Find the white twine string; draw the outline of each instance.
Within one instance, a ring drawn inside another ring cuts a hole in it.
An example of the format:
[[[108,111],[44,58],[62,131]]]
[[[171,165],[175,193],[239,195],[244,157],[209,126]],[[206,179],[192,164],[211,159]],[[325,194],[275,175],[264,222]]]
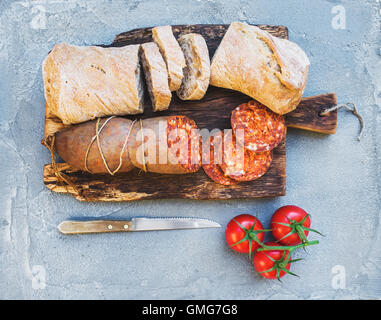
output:
[[[87,163],[88,165],[88,157],[90,150],[91,147],[96,140],[98,148],[98,149],[102,159],[105,167],[110,175],[114,175],[119,171],[122,166],[123,162],[123,154],[125,150],[133,127],[136,121],[135,119],[130,126],[128,134],[125,139],[123,146],[121,150],[119,160],[119,164],[117,168],[113,171],[111,171],[102,150],[100,140],[99,138],[100,134],[106,125],[109,121],[116,117],[117,116],[112,116],[107,119],[106,120],[101,127],[100,129],[99,126],[101,119],[102,118],[98,118],[96,124],[95,130],[95,134],[92,138],[89,144],[86,152],[84,161],[85,163],[85,168],[89,173],[93,173],[89,170]]]
[[[338,110],[341,108],[344,108],[349,111],[358,118],[358,119],[360,123],[360,132],[357,139],[360,141],[364,130],[365,129],[365,125],[364,121],[362,117],[358,112],[354,103],[348,102],[349,103],[339,105],[329,108],[325,109],[322,111],[320,113],[321,116],[327,115],[329,113],[333,111]]]

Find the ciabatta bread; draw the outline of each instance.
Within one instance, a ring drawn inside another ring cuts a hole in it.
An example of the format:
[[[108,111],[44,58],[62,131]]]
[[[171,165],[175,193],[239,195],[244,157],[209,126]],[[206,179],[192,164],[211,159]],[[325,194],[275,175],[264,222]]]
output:
[[[152,35],[153,41],[157,44],[164,59],[167,67],[170,91],[175,91],[179,89],[183,78],[183,69],[186,65],[184,55],[178,43],[173,34],[171,26],[161,26],[152,28]]]
[[[138,54],[140,45],[133,45],[117,48],[105,48],[92,46],[84,47],[63,44],[56,45],[44,61],[42,69],[44,84],[45,97],[47,104],[47,118],[57,117],[65,124],[74,124],[109,115],[122,115],[142,113],[143,109],[142,101],[144,93]]]
[[[161,54],[157,45],[153,42],[141,44],[140,55],[145,77],[148,90],[150,96],[154,111],[160,111],[168,109],[171,99],[171,92],[169,88],[168,81],[168,75],[166,65]]]
[[[204,38],[199,34],[192,33],[181,36],[178,40],[186,60],[186,66],[183,71],[184,75],[181,86],[177,92],[178,97],[183,100],[199,100],[203,98],[209,85],[210,75],[210,65],[209,52]]]
[[[210,85],[236,90],[251,97],[265,105],[278,114],[285,114],[295,109],[300,103],[307,81],[310,62],[307,56],[301,48],[293,42],[275,37],[257,27],[239,22],[233,22],[228,29],[221,42],[212,60]]]

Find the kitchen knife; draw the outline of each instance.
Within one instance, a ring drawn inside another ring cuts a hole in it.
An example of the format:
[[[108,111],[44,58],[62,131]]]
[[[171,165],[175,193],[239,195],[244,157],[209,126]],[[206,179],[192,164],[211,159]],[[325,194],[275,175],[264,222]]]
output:
[[[151,231],[164,230],[189,229],[208,228],[220,228],[221,225],[211,220],[198,218],[133,218],[130,220],[104,220],[82,221],[64,221],[59,224],[58,229],[61,233],[69,235],[73,234],[106,233],[115,232]]]

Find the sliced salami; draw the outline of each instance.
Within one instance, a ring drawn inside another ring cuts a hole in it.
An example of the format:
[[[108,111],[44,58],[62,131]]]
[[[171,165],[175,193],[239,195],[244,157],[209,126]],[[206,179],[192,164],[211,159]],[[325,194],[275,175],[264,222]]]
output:
[[[236,109],[233,110],[231,118],[231,124],[233,131],[236,136],[242,138],[237,138],[237,141],[247,149],[252,151],[259,152],[269,151],[276,147],[283,139],[286,133],[286,125],[283,116],[277,114],[255,100],[253,100],[247,103],[239,105]],[[243,137],[238,134],[236,130],[243,130]]]
[[[218,156],[222,161],[222,149],[221,147],[222,143],[222,139],[223,133],[222,135],[211,137],[210,146],[209,150],[203,150],[203,159],[209,159],[208,163],[203,163],[203,168],[206,174],[215,182],[225,186],[237,184],[239,181],[229,178],[231,177],[226,176],[218,163],[220,161],[215,161],[215,151]],[[209,151],[209,157],[204,153]]]
[[[189,173],[198,171],[201,166],[201,140],[196,123],[191,119],[185,116],[170,116],[167,121],[167,133],[168,155],[168,160],[176,161]]]
[[[256,152],[246,149],[239,145],[237,145],[235,139],[234,139],[226,133],[224,140],[224,156],[221,164],[221,168],[225,174],[227,176],[237,181],[243,182],[244,181],[251,181],[259,178],[265,174],[271,165],[272,159],[272,151]]]

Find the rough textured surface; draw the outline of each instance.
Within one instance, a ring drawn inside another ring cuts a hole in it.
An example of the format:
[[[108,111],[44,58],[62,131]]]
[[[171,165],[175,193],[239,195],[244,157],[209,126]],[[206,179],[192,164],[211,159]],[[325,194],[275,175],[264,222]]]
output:
[[[214,183],[200,170],[196,173],[191,175],[167,176],[162,174],[140,173],[136,170],[126,174],[108,175],[95,175],[70,169],[66,163],[59,163],[59,169],[71,182],[71,188],[62,182],[62,177],[56,176],[55,166],[50,163],[44,166],[44,182],[48,188],[56,192],[71,193],[78,199],[84,201],[129,201],[141,199],[176,199],[181,198],[202,200],[207,199],[223,200],[230,199],[252,199],[257,197],[274,196],[281,196],[285,194],[286,184],[286,146],[284,142],[274,149],[271,166],[265,176],[260,179],[229,187],[218,186]],[[192,118],[200,129],[230,129],[230,115],[237,106],[252,99],[235,91],[211,87],[202,101],[196,101],[186,104],[178,99],[165,112],[167,116],[180,114]],[[323,117],[318,115],[323,111],[337,105],[337,99],[335,94],[324,94],[312,97],[304,98],[296,110],[286,115],[286,122],[287,126],[331,134],[336,131],[337,121],[337,111],[333,111]],[[84,159],[87,148],[96,126],[95,120],[66,130],[57,135],[54,143],[57,151],[61,158],[76,168],[84,170]],[[106,158],[111,165],[110,156],[114,154],[115,169],[119,164],[119,156],[115,156],[114,152],[120,152],[122,145],[115,149],[118,133],[129,128],[120,125],[125,118],[114,118],[119,120],[119,129],[118,122],[106,126],[101,133],[104,137],[108,136],[112,143],[106,143],[105,152]],[[93,167],[92,172],[107,172],[95,142],[92,147],[93,153],[89,153],[88,165]],[[157,114],[147,111],[142,116],[147,117],[145,121],[157,119]],[[133,153],[129,152],[130,157],[135,166],[143,170],[142,164],[138,164],[134,159]],[[133,141],[134,132],[141,126],[135,124],[128,141]],[[126,133],[119,135],[119,140],[125,141]],[[54,141],[49,139],[44,145],[49,146]],[[79,133],[83,133],[84,139],[79,139]],[[47,119],[47,123],[53,123],[52,119]],[[160,171],[153,171],[163,173],[163,165]],[[140,134],[137,141],[140,145]],[[141,116],[135,116],[138,121]],[[114,137],[110,135],[113,131]]]
[[[46,3],[46,25],[38,29],[36,5],[10,1],[0,1],[0,65],[1,75],[0,160],[2,164],[0,188],[0,298],[154,298],[219,298],[260,299],[381,298],[381,231],[380,227],[381,165],[380,141],[381,137],[381,74],[379,4],[374,0],[354,1],[315,0],[285,1],[280,0],[240,1],[194,1],[170,2],[160,5],[155,1],[67,1]],[[126,203],[98,204],[81,203],[71,197],[53,193],[44,186],[42,180],[42,165],[50,160],[48,152],[40,143],[43,133],[44,104],[41,71],[41,63],[54,44],[63,41],[79,45],[111,42],[115,34],[135,28],[156,25],[191,23],[227,23],[236,20],[258,23],[287,25],[290,29],[290,38],[305,49],[311,61],[310,77],[304,96],[337,91],[339,103],[350,101],[356,103],[367,124],[362,143],[357,143],[358,121],[344,110],[340,111],[337,135],[328,136],[289,129],[287,142],[288,162],[287,197],[273,199],[244,201],[150,201]],[[285,277],[283,283],[264,281],[255,274],[247,257],[232,252],[225,244],[223,229],[63,237],[55,230],[58,223],[71,217],[90,217],[125,218],[133,216],[181,215],[207,217],[225,225],[234,214],[255,213],[267,224],[273,211],[284,204],[298,204],[311,213],[313,226],[327,235],[319,246],[309,249],[309,255],[300,252],[306,259],[294,265],[293,271],[301,275],[301,279]],[[336,14],[330,13],[336,5],[346,9],[346,29],[333,29],[332,21]],[[344,267],[346,272],[345,289],[339,289],[331,285],[338,265]],[[35,282],[44,275],[45,269],[45,286]]]

